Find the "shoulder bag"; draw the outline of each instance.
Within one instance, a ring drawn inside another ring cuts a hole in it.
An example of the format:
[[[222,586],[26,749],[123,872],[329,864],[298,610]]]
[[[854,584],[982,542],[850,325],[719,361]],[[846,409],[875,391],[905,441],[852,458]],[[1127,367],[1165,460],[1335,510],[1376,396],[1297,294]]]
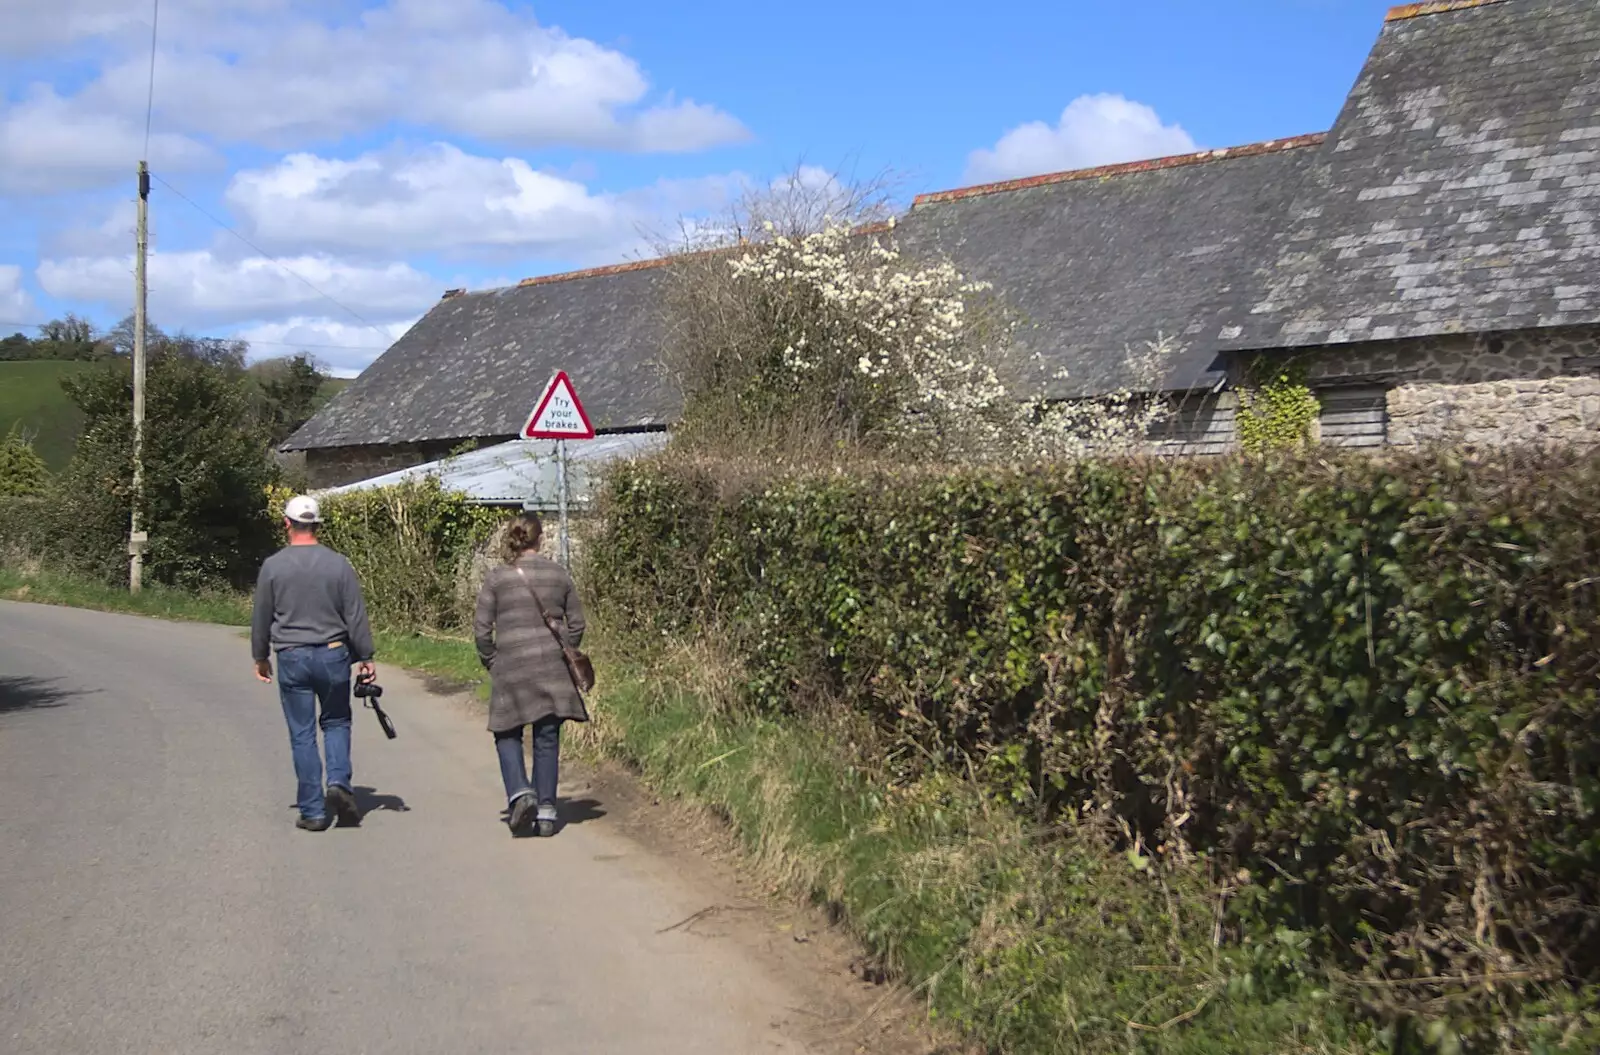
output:
[[[514,569],[532,597],[545,624],[562,651],[565,663],[575,686],[581,694],[589,692],[595,684],[595,674],[592,662],[584,652],[567,644],[564,633],[542,604],[532,584],[521,567],[513,564]]]

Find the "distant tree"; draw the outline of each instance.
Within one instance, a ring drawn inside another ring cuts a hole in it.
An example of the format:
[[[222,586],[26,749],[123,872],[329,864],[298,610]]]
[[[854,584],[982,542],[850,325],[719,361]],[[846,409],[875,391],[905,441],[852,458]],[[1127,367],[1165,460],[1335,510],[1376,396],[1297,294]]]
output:
[[[91,344],[95,337],[93,324],[70,313],[65,316],[46,323],[40,327],[40,340],[64,344]]]
[[[260,388],[262,414],[274,447],[284,441],[313,415],[323,400],[322,393],[328,378],[314,358],[304,353],[258,361],[248,369]]]
[[[229,366],[242,369],[249,352],[249,343],[243,340],[224,338],[196,337],[180,331],[170,335],[153,321],[147,319],[145,329],[146,351],[149,356],[168,353],[217,365]],[[135,341],[134,317],[130,315],[121,320],[107,332],[105,340],[118,357],[132,357]]]
[[[265,513],[266,488],[277,480],[277,470],[269,454],[270,432],[259,411],[257,384],[246,373],[233,342],[200,342],[171,338],[151,348],[147,374],[144,511],[150,537],[146,568],[153,580],[189,587],[247,585],[274,542],[274,527]],[[62,384],[86,418],[75,455],[59,477],[55,504],[60,523],[52,533],[59,556],[82,570],[119,582],[127,571],[125,547],[132,501],[131,364],[120,358]]]
[[[50,321],[41,326],[39,337],[32,342],[31,353],[26,358],[54,360],[90,361],[106,357],[108,350],[106,345],[97,339],[94,327],[89,321],[70,313],[61,318]]]
[[[11,361],[28,360],[35,358],[34,342],[22,333],[18,332],[0,340],[0,361]]]
[[[135,317],[131,314],[122,319],[105,334],[105,341],[112,349],[115,355],[125,358],[132,358],[135,342]],[[155,323],[147,319],[145,328],[147,351],[151,348],[162,344],[169,339],[164,331]]]

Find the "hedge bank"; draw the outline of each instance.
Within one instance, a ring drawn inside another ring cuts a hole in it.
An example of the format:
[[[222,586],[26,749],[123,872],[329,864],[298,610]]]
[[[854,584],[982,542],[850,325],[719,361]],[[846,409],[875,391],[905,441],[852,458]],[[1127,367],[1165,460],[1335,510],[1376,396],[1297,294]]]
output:
[[[1098,820],[1120,832],[1136,868],[1205,855],[1219,879],[1221,939],[1285,930],[1391,1010],[1496,1017],[1533,994],[1574,993],[1600,981],[1596,920],[1600,878],[1600,733],[1595,726],[1600,669],[1600,460],[1525,451],[1479,461],[1444,453],[1381,461],[1353,458],[1104,463],[1012,472],[881,472],[764,478],[681,459],[636,464],[613,473],[588,572],[600,606],[638,633],[713,637],[737,660],[749,702],[772,712],[842,701],[907,747],[885,763],[891,778],[921,758],[971,771],[1040,819]]]

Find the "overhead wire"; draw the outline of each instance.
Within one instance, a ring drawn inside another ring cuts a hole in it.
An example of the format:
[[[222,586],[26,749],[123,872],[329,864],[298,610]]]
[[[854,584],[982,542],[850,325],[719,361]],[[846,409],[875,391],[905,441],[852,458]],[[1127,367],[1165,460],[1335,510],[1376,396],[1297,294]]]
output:
[[[202,215],[288,275],[301,283],[321,297],[342,310],[364,326],[381,336],[385,342],[385,347],[395,339],[390,333],[367,319],[286,265],[233,227],[210,212],[158,174],[151,172],[153,178]]]
[[[154,85],[157,49],[160,0],[153,0],[150,56],[147,101],[147,110],[144,143],[144,158],[148,161],[152,126]]]
[[[387,345],[395,339],[391,333],[374,324],[283,263],[228,224],[201,206],[177,187],[157,173],[149,172],[150,176],[202,215],[249,247],[260,256],[380,336]],[[148,160],[153,123],[154,84],[158,52],[160,0],[152,0],[151,38],[144,147],[144,156]],[[366,346],[321,345],[324,349],[379,350]],[[278,342],[259,341],[251,343],[289,345],[294,342]]]
[[[270,263],[381,337],[385,343],[381,346],[365,346],[258,340],[249,340],[248,344],[323,350],[382,351],[396,339],[390,332],[373,323],[289,267],[231,226],[200,205],[169,181],[153,171],[148,175],[213,223],[236,238]],[[154,83],[158,51],[160,0],[152,0],[151,38],[144,145],[144,156],[148,160],[153,124]],[[40,329],[44,324],[0,319],[0,325]],[[211,339],[238,340],[242,338],[231,337]]]

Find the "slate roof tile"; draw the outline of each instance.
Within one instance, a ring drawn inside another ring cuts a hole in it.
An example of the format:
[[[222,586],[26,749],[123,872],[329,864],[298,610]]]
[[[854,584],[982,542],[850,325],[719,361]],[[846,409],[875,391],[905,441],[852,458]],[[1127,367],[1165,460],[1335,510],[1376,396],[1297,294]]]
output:
[[[1368,317],[1383,332],[1402,337],[1529,324],[1553,326],[1600,322],[1600,289],[1577,281],[1600,260],[1597,152],[1593,147],[1600,111],[1600,5],[1590,0],[1462,0],[1398,8],[1392,13],[1328,139],[1318,169],[1288,210],[1289,221],[1268,243],[1252,274],[1232,298],[1222,298],[1213,333],[1222,348],[1258,349],[1367,339],[1348,325],[1353,317]]]
[[[1128,368],[1128,350],[1164,335],[1184,340],[1161,385],[1173,391],[1211,382],[1215,347],[1197,310],[1223,288],[1250,275],[1261,244],[1279,225],[1323,139],[1315,135],[1228,149],[1050,175],[920,196],[895,231],[902,250],[914,256],[950,258],[967,277],[989,282],[1020,324],[1013,335],[1014,357],[997,367],[1016,392],[1031,395],[1041,388],[1059,398],[1104,394],[1138,381]],[[1065,380],[1048,377],[1064,367]]]

